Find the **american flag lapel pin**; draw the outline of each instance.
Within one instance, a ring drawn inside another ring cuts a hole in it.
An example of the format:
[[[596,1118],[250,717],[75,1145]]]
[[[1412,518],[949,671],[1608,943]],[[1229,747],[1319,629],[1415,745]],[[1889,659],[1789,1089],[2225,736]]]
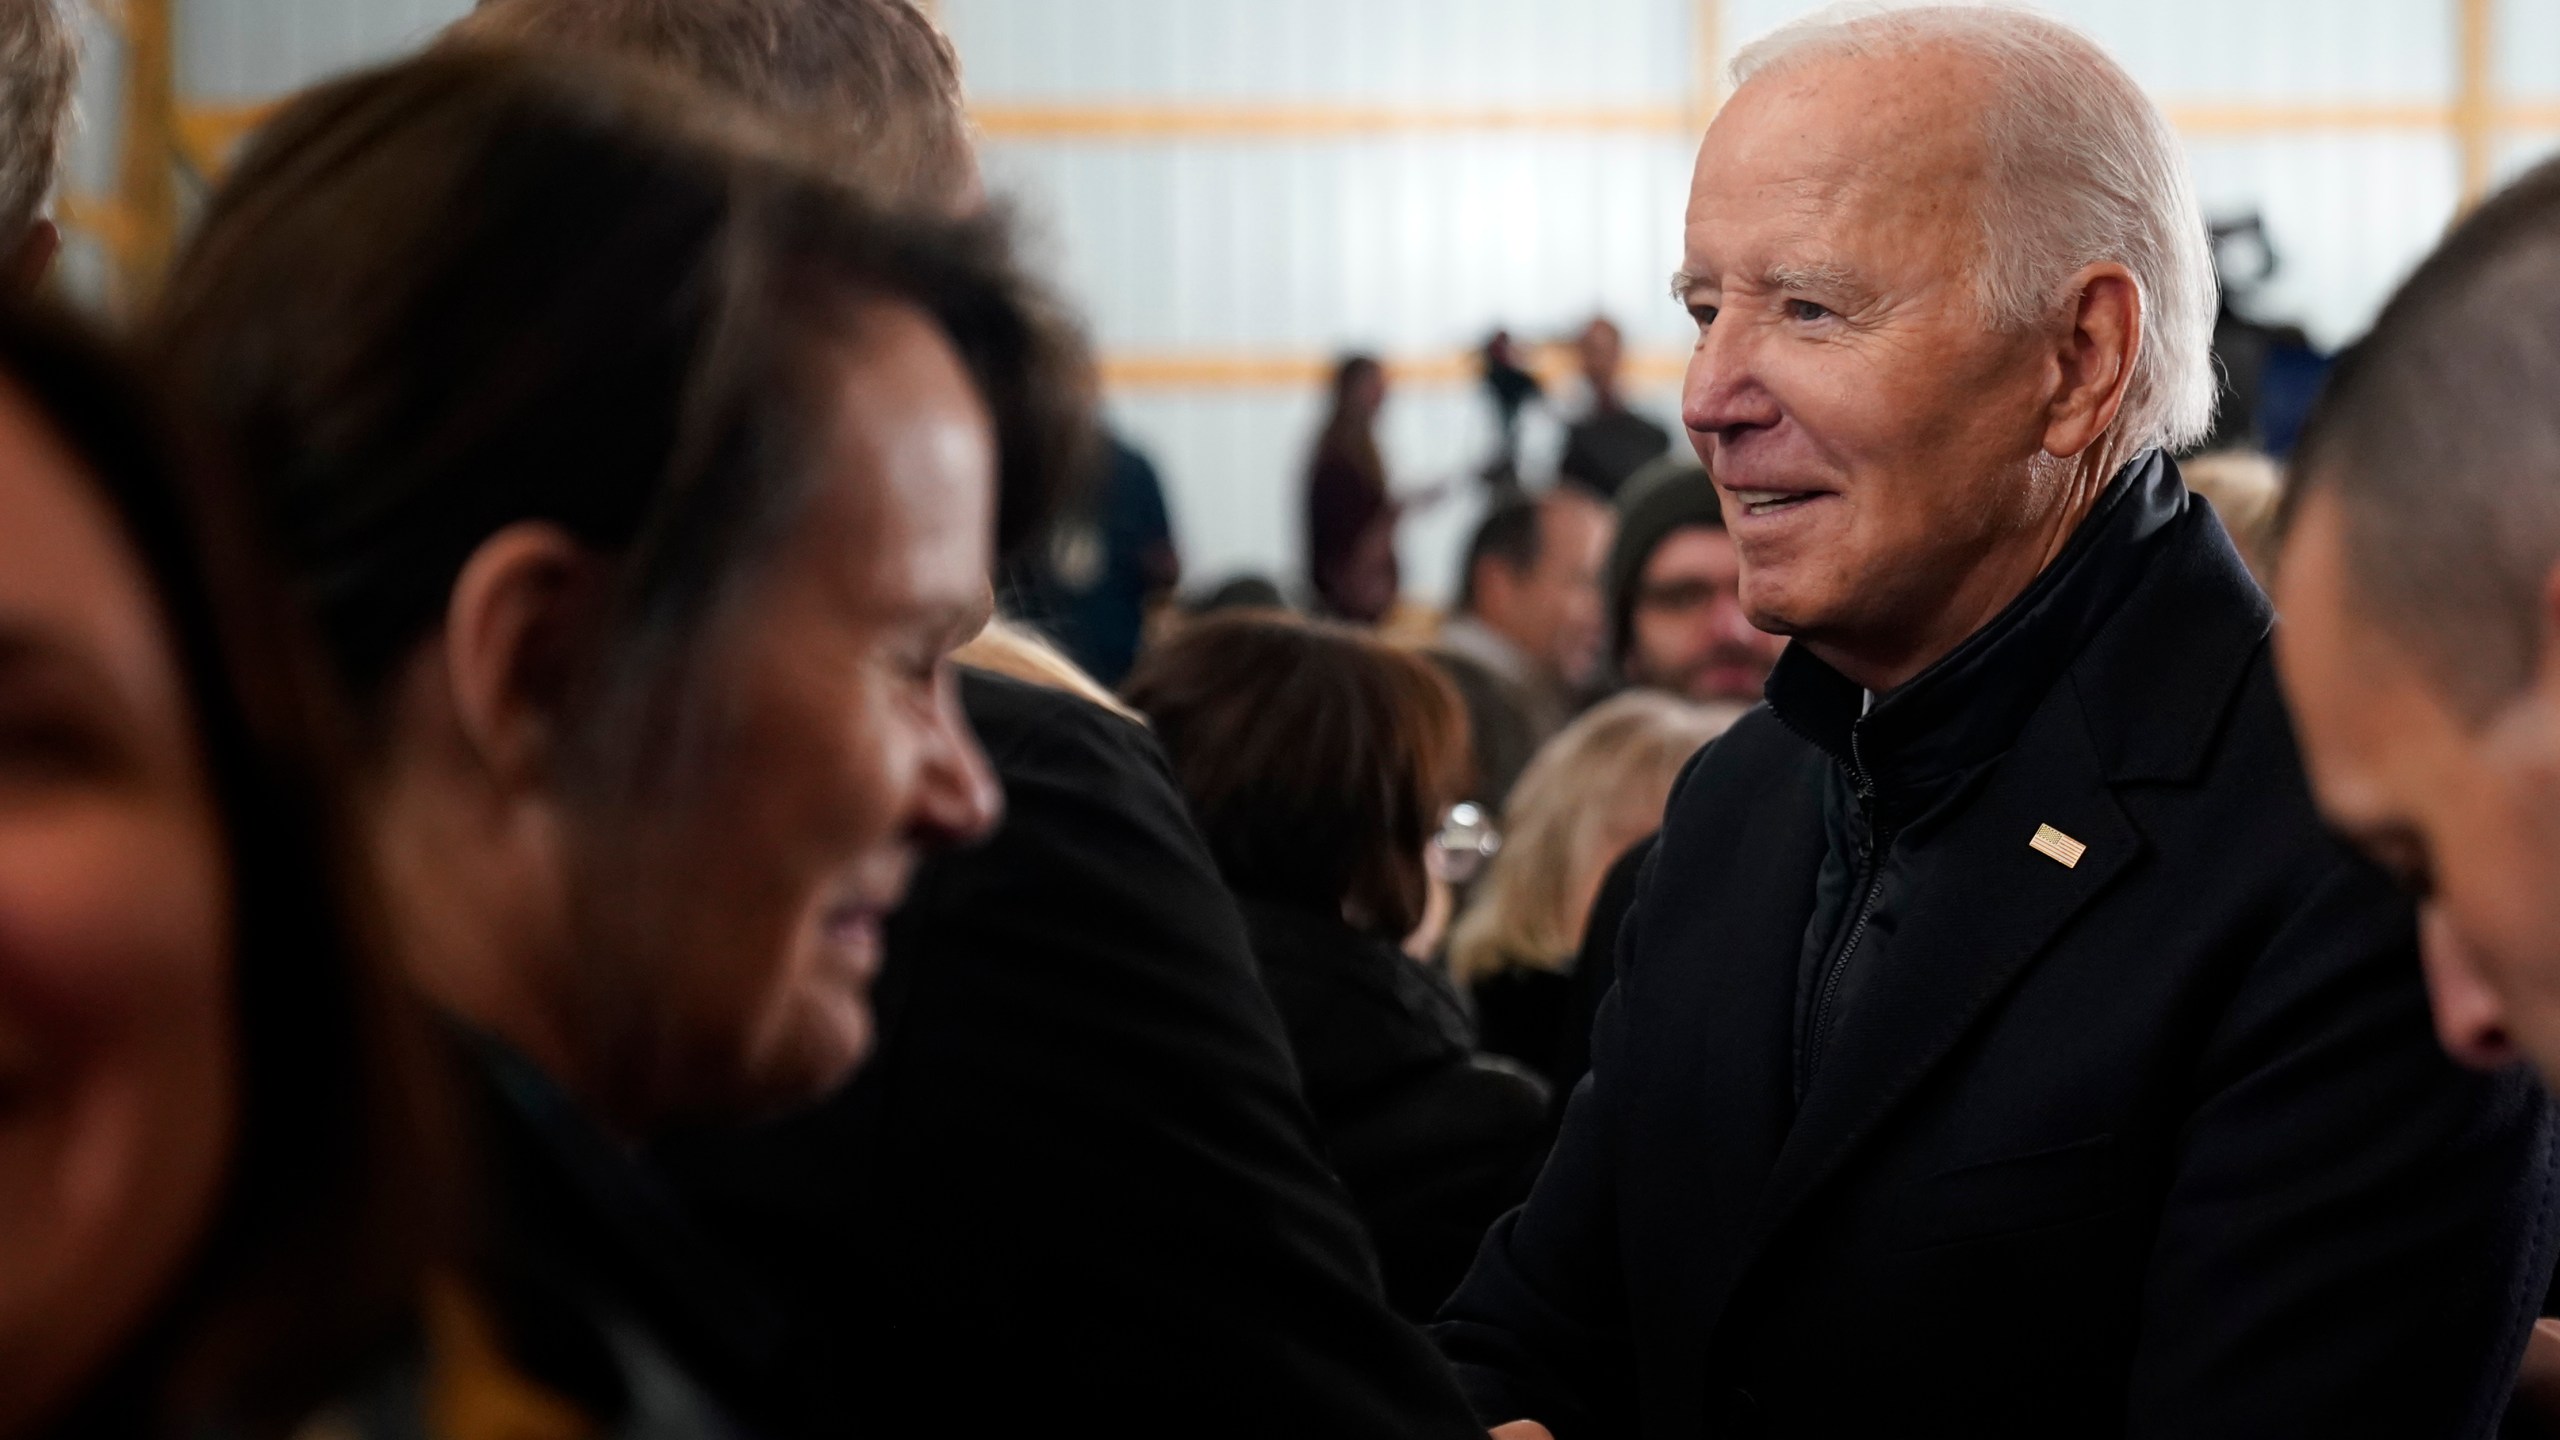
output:
[[[2066,868],[2075,868],[2087,850],[2086,844],[2068,835],[2049,824],[2042,824],[2029,841],[2029,847]]]

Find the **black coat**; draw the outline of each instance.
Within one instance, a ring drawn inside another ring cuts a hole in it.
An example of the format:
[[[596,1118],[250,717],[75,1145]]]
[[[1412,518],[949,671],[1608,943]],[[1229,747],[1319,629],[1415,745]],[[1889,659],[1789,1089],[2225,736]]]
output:
[[[1475,1052],[1473,1030],[1449,982],[1384,941],[1358,934],[1338,917],[1295,904],[1246,897],[1242,903],[1254,953],[1284,1023],[1328,1157],[1341,1175],[1377,1246],[1389,1300],[1400,1312],[1427,1319],[1457,1286],[1488,1226],[1525,1196],[1547,1148],[1548,1089],[1524,1069]]]
[[[1073,1425],[1128,1436],[1479,1436],[1445,1367],[1419,1331],[1387,1309],[1359,1218],[1320,1156],[1280,1025],[1259,983],[1240,922],[1153,741],[1143,729],[1073,697],[964,671],[963,702],[1006,788],[1007,817],[987,845],[929,860],[888,932],[876,1054],[851,1086],[814,1112],[754,1133],[695,1137],[664,1155],[701,1217],[778,1285],[801,1329],[796,1346],[827,1433],[952,1436],[1044,1433]]]
[[[2406,901],[2323,831],[2310,804],[2268,659],[2269,610],[2206,507],[2186,500],[2171,467],[2136,465],[2126,530],[2099,530],[2118,588],[2074,610],[2042,582],[2005,617],[2061,612],[2066,644],[2044,662],[2031,645],[2007,658],[2038,672],[2009,742],[1913,843],[1891,938],[1796,1102],[1801,973],[1839,760],[1762,707],[1704,752],[1676,790],[1621,941],[1620,972],[1554,1157],[1527,1206],[1498,1226],[1438,1331],[1484,1417],[1546,1419],[1559,1435],[1736,1436],[2482,1436],[2491,1434],[2553,1256],[2552,1136],[2542,1096],[2525,1075],[2461,1072],[2434,1045]],[[2087,846],[2069,867],[2028,844],[2048,824]]]

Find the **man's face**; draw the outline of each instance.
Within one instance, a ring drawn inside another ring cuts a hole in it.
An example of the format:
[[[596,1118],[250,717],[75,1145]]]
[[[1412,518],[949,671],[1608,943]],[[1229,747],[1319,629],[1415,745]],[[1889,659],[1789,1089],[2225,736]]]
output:
[[[1569,685],[1583,686],[1596,676],[1606,638],[1602,576],[1614,531],[1614,516],[1604,505],[1572,495],[1557,495],[1540,506],[1541,540],[1537,562],[1524,574],[1514,574],[1497,561],[1490,565],[1480,597],[1481,618]]]
[[[1719,528],[1697,524],[1676,530],[1655,549],[1643,567],[1631,605],[1625,669],[1634,685],[1676,693],[1698,702],[1760,700],[1765,679],[1787,641],[1752,627],[1739,599],[1740,562],[1732,538]]]
[[[729,608],[703,692],[718,696],[679,774],[637,797],[647,816],[640,839],[605,842],[612,869],[593,894],[619,932],[606,954],[635,955],[663,988],[658,1089],[680,1110],[747,1112],[811,1099],[843,1080],[869,1044],[868,990],[881,962],[881,923],[900,902],[921,849],[982,835],[1000,806],[994,779],[961,714],[946,657],[987,619],[994,443],[988,416],[950,346],[920,313],[902,306],[873,306],[860,317],[857,343],[833,357],[833,411],[812,492],[788,536]]]
[[[2351,841],[2400,878],[2422,904],[2422,956],[2439,1035],[2453,1057],[2484,1069],[2526,1055],[2549,1081],[2560,1082],[2560,677],[2547,673],[2484,722],[2472,722],[2449,707],[2440,686],[2406,652],[2405,642],[2371,622],[2354,602],[2337,504],[2324,493],[2307,503],[2283,549],[2278,571],[2277,659],[2315,793],[2324,814]]]
[[[1912,55],[1818,61],[1746,84],[1716,118],[1698,158],[1686,227],[1681,296],[1700,327],[1684,388],[1683,417],[1697,453],[1715,478],[1741,561],[1741,602],[1760,629],[1806,638],[1822,652],[1876,653],[1972,608],[1991,614],[2036,568],[2063,489],[2040,457],[2053,361],[2049,344],[1989,328],[1976,289],[1985,158],[1977,136],[1984,79],[1962,59],[1926,50]]]

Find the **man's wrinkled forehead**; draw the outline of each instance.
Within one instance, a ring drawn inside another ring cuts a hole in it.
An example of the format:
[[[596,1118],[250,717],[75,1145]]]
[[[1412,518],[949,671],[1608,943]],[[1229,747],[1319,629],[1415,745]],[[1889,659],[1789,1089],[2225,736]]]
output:
[[[1973,58],[1940,49],[1918,49],[1877,56],[1842,55],[1804,60],[1749,81],[1729,100],[1708,131],[1696,164],[1687,218],[1693,230],[1744,212],[1809,238],[1863,225],[1942,224],[1971,216],[1986,162],[1983,122],[1987,77]]]

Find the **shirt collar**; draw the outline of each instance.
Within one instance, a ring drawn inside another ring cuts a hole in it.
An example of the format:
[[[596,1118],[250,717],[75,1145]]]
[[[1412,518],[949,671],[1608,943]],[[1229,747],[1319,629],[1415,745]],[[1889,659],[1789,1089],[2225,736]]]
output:
[[[2036,707],[2139,579],[2154,540],[2185,508],[2185,488],[2160,451],[2145,451],[2120,470],[2054,561],[2001,613],[1912,680],[1869,701],[1867,692],[1798,644],[1788,647],[1768,681],[1767,698],[1778,719],[1846,766],[1864,794],[1888,817],[1906,817],[1927,805],[1944,787],[2006,751]]]
[[[1523,685],[1536,684],[1540,678],[1529,655],[1513,642],[1472,615],[1461,613],[1444,621],[1439,638],[1444,649],[1482,665],[1504,680]]]

